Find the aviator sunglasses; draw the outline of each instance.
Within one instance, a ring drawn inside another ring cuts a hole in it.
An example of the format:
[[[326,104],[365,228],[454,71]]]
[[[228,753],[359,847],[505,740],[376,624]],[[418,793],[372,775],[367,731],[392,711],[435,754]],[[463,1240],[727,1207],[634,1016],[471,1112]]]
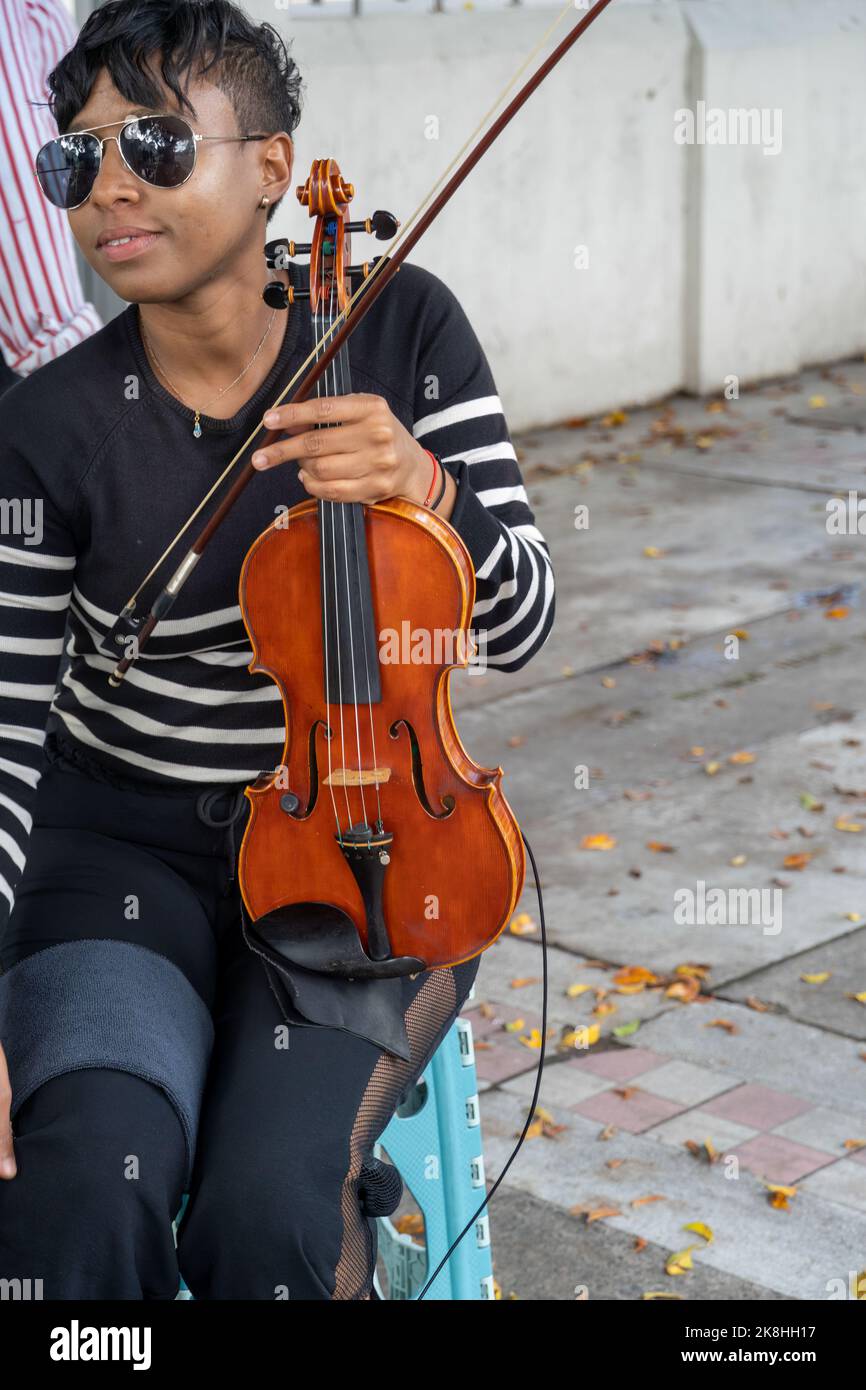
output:
[[[36,174],[43,193],[56,207],[70,211],[82,206],[90,196],[100,169],[105,145],[111,140],[116,140],[122,160],[131,173],[154,188],[178,188],[188,181],[195,169],[198,143],[207,140],[236,142],[255,141],[270,138],[264,134],[237,136],[211,136],[196,133],[186,119],[173,115],[149,115],[106,124],[122,126],[118,136],[101,139],[91,129],[62,135],[47,142],[38,152],[35,163]]]

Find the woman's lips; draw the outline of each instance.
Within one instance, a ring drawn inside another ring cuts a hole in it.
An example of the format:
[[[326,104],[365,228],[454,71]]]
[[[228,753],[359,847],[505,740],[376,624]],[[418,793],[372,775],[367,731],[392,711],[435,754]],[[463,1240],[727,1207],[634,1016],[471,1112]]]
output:
[[[119,233],[112,240],[103,242],[98,248],[111,262],[125,261],[141,254],[151,247],[162,233],[156,232]]]

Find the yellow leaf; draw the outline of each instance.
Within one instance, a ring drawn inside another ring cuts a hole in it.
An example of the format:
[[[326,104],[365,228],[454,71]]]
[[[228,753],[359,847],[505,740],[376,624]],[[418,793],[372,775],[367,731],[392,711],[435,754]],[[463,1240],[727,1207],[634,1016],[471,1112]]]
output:
[[[862,823],[851,821],[845,816],[841,814],[834,823],[834,828],[843,831],[852,832],[856,833],[862,831],[863,827]]]
[[[827,405],[826,398],[822,395],[812,395],[809,399],[809,406],[814,409],[823,408]]]
[[[627,413],[621,410],[614,410],[603,417],[601,421],[602,427],[606,428],[617,427],[627,423],[628,419]]]
[[[668,843],[652,840],[647,843],[647,848],[653,852],[660,853],[671,853],[675,852],[674,847]]]
[[[698,435],[695,439],[695,443],[698,448],[703,450],[711,448],[713,443],[713,436],[709,435]]]
[[[861,914],[858,912],[852,912],[845,914],[846,919],[856,923],[859,923],[861,920]]]
[[[590,1047],[598,1041],[600,1036],[600,1026],[597,1024],[592,1024],[580,1028],[576,1030],[577,1040],[576,1047],[579,1049]]]
[[[646,1291],[641,1296],[642,1300],[682,1300],[682,1295],[671,1292],[663,1291]]]
[[[653,546],[646,546],[643,551],[644,556],[651,558],[661,558],[665,553],[663,550]]]
[[[714,775],[719,771],[721,764],[717,761],[711,761],[704,765],[704,770],[707,775]]]
[[[831,971],[811,974],[801,974],[800,978],[803,982],[811,984],[821,984],[831,977]]]
[[[530,914],[524,912],[516,915],[509,924],[509,929],[510,933],[518,936],[533,933],[537,928]]]
[[[743,854],[737,854],[731,858],[729,862],[731,866],[739,867],[747,863],[747,856]]]
[[[572,998],[577,997],[593,988],[589,984],[581,983],[574,983],[568,987],[565,992],[567,996]]]
[[[835,608],[827,609],[824,614],[825,619],[832,620],[840,620],[848,617],[850,610],[847,606],[840,606]]]
[[[712,1230],[705,1223],[695,1222],[684,1225],[683,1229],[701,1235],[709,1244],[715,1239]]]
[[[671,1255],[668,1260],[665,1267],[666,1273],[670,1275],[680,1275],[693,1268],[691,1250],[698,1247],[691,1245],[684,1250]]]
[[[609,676],[604,676],[601,680],[602,685],[607,688],[614,688],[616,685],[616,678]]]
[[[515,989],[539,982],[540,977],[521,977],[510,980],[510,988]]]
[[[510,1022],[506,1022],[504,1026],[506,1031],[513,1032],[520,1032],[525,1026],[525,1021],[523,1018],[519,1018]]]
[[[595,849],[604,850],[608,850],[615,846],[616,842],[616,838],[602,832],[603,833],[589,834],[584,836],[581,842],[581,848],[593,850]]]
[[[696,745],[690,748],[689,752],[691,756],[702,756],[705,750],[703,746]]]
[[[755,754],[744,750],[740,750],[730,755],[728,761],[737,764],[748,764],[755,761]]]
[[[750,635],[747,629],[738,628],[733,630],[733,635],[742,640],[750,640]]]
[[[531,1049],[540,1049],[542,1041],[541,1029],[533,1028],[528,1036],[520,1035],[518,1041],[525,1046]]]

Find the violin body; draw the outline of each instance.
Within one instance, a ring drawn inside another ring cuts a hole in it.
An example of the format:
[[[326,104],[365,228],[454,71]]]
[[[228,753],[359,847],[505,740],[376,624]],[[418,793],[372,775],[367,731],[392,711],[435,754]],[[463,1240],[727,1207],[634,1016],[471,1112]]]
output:
[[[356,728],[356,706],[324,703],[324,640],[320,508],[310,498],[273,523],[253,544],[241,569],[240,603],[255,655],[249,670],[271,675],[282,693],[287,734],[282,768],[247,789],[251,812],[240,851],[239,876],[245,907],[262,935],[285,957],[339,974],[412,973],[407,970],[366,970],[359,959],[329,960],[326,939],[333,947],[335,914],[317,913],[323,928],[319,954],[310,936],[311,904],[325,904],[350,920],[366,957],[372,958],[383,943],[371,938],[371,906],[335,835],[334,803],[355,823],[379,802],[385,829],[393,834],[380,875],[380,907],[391,957],[430,967],[454,964],[480,953],[496,939],[509,919],[524,883],[525,853],[518,826],[500,787],[502,770],[481,768],[467,755],[455,727],[449,693],[451,670],[468,664],[475,577],[470,555],[455,529],[428,509],[399,498],[361,509],[377,633],[416,634],[464,634],[430,661],[415,663],[404,639],[397,661],[380,660],[381,698],[362,707]],[[295,955],[290,941],[294,923],[300,943]]]

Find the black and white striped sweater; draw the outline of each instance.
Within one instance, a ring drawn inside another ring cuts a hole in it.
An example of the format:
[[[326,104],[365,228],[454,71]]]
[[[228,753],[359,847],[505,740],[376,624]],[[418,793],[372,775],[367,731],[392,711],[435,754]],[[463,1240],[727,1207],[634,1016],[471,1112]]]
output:
[[[281,698],[274,681],[246,670],[252,655],[238,605],[238,571],[251,542],[281,511],[306,497],[293,465],[269,471],[253,480],[121,688],[113,690],[106,681],[113,663],[98,650],[123,605],[312,346],[309,317],[299,305],[290,310],[279,356],[268,378],[237,415],[225,421],[202,416],[203,436],[192,435],[193,414],[164,388],[151,369],[140,338],[137,306],[132,305],[102,330],[12,388],[0,401],[0,925],[8,914],[24,864],[46,731],[76,746],[111,772],[152,784],[238,783],[278,766],[285,745]],[[459,484],[452,524],[468,546],[478,579],[472,629],[483,634],[486,663],[508,672],[523,666],[544,643],[554,619],[554,583],[547,546],[534,521],[492,376],[480,344],[455,296],[434,274],[406,264],[349,341],[353,391],[381,394],[406,428],[443,460]],[[170,571],[162,570],[140,599],[144,612]],[[306,267],[291,266],[295,285],[308,284]],[[69,663],[57,686],[64,649]]]

